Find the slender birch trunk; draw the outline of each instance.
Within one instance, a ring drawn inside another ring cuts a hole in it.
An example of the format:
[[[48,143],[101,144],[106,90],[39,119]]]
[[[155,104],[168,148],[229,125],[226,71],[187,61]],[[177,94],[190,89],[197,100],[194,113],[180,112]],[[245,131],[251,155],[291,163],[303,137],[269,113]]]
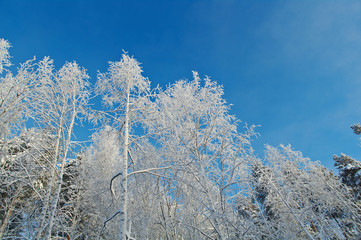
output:
[[[76,98],[75,87],[73,90],[72,114],[70,124],[67,132],[66,141],[65,147],[62,159],[60,171],[58,178],[57,187],[55,195],[50,209],[49,220],[49,225],[47,231],[46,238],[44,239],[49,239],[51,238],[51,234],[54,222],[54,217],[58,202],[59,202],[60,194],[62,188],[64,169],[64,167],[66,163],[68,150],[69,150],[70,141],[74,124],[76,115],[77,115],[76,108]]]
[[[127,209],[128,207],[128,178],[135,173],[128,174],[128,153],[129,155],[131,113],[130,109],[131,103],[134,111],[141,111],[140,108],[137,108],[137,104],[143,104],[136,101],[143,96],[148,94],[150,87],[149,81],[141,75],[142,70],[137,61],[133,58],[124,53],[121,60],[118,62],[110,62],[110,66],[107,73],[98,73],[97,91],[104,94],[103,99],[107,103],[114,107],[114,105],[118,105],[119,109],[122,109],[121,114],[118,110],[113,112],[114,116],[109,115],[113,119],[117,121],[117,123],[125,121],[121,127],[123,132],[121,136],[123,139],[123,153],[120,170],[113,178],[121,177],[120,184],[120,203],[121,205],[116,214],[120,214],[118,239],[121,240],[131,239],[130,235],[131,227],[127,227],[128,223]],[[104,222],[106,223],[114,217],[112,217]],[[134,92],[134,96],[131,96],[131,91]],[[141,106],[142,109],[145,106]]]
[[[3,235],[4,235],[6,226],[7,226],[13,211],[15,208],[15,204],[17,199],[17,195],[16,197],[15,195],[11,202],[10,207],[5,216],[5,218],[0,226],[0,239],[2,239]]]
[[[130,118],[129,113],[129,109],[130,87],[128,82],[127,86],[127,90],[126,95],[127,93],[126,106],[125,116],[124,129],[124,140],[123,161],[123,168],[122,166],[123,177],[121,181],[121,186],[122,190],[120,198],[121,204],[120,227],[119,240],[126,240],[126,236],[130,233],[127,233],[127,205],[128,191],[127,187],[128,169],[128,159],[129,137],[129,122]]]
[[[53,187],[53,180],[55,179],[56,173],[56,167],[58,159],[59,154],[60,138],[61,140],[62,127],[64,120],[64,114],[63,116],[64,109],[64,105],[61,112],[61,116],[58,129],[56,140],[54,155],[53,159],[52,168],[50,179],[46,194],[44,201],[44,205],[41,212],[41,221],[37,235],[36,239],[41,239],[41,236],[43,232],[46,227],[45,226],[46,215],[48,214],[49,208],[50,198]]]

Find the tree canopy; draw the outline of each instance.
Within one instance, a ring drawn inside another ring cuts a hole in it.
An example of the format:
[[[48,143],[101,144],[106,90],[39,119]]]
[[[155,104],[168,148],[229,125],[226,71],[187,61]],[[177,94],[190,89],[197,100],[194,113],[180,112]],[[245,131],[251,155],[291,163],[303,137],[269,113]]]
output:
[[[34,58],[20,65],[16,72],[10,71],[10,42],[0,38],[0,239],[215,239],[357,239],[361,232],[360,203],[360,162],[346,155],[334,156],[335,165],[339,171],[338,175],[306,157],[289,146],[265,146],[264,158],[252,149],[252,143],[258,136],[255,125],[248,125],[230,114],[231,105],[225,100],[223,87],[209,77],[202,78],[195,71],[191,80],[184,79],[171,83],[163,89],[159,87],[152,88],[150,80],[143,76],[141,63],[124,51],[119,61],[110,62],[106,73],[98,73],[96,85],[91,84],[86,70],[74,62],[67,62],[58,71],[49,56],[39,61]],[[83,125],[93,129],[89,136],[79,135],[74,128]],[[351,127],[356,135],[360,135],[361,128],[358,123]],[[101,99],[102,104],[93,104],[94,99]]]

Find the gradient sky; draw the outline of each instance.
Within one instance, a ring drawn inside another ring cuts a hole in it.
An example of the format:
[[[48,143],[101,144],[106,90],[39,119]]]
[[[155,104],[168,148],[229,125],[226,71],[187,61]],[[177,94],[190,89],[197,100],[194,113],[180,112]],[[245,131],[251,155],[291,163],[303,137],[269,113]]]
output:
[[[40,59],[50,55],[58,69],[66,62],[74,60],[87,69],[94,84],[97,70],[105,72],[109,61],[119,61],[123,49],[142,63],[144,73],[154,85],[164,86],[182,78],[191,78],[194,69],[202,76],[207,75],[224,86],[227,102],[233,105],[231,113],[244,122],[259,125],[260,137],[253,142],[258,155],[262,156],[263,145],[291,144],[294,148],[313,160],[318,160],[331,169],[333,164],[332,155],[344,153],[361,160],[361,151],[359,137],[353,134],[350,125],[361,122],[361,1],[300,1],[193,0],[163,0],[75,1],[46,0],[42,1],[0,0],[0,37],[9,40],[13,46],[10,50],[14,66],[34,56]]]

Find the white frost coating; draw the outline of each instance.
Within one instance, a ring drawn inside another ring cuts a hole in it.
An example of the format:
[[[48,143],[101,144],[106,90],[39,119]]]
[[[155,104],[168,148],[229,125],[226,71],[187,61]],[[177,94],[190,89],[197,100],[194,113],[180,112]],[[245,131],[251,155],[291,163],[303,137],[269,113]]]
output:
[[[10,57],[8,49],[10,48],[10,44],[7,40],[3,39],[0,39],[0,75],[3,71],[4,66],[7,67],[11,65],[11,63],[9,59]]]
[[[120,197],[121,207],[119,211],[120,215],[119,226],[120,224],[119,240],[129,239],[130,232],[129,232],[127,227],[128,203],[128,159],[130,140],[130,134],[132,119],[132,117],[136,116],[137,109],[145,102],[147,98],[141,98],[144,96],[150,91],[150,84],[149,80],[141,75],[142,70],[138,61],[124,53],[123,52],[122,59],[118,62],[109,62],[108,72],[98,74],[98,80],[96,89],[99,93],[103,93],[103,100],[108,106],[113,107],[115,112],[121,110],[124,116],[113,116],[113,119],[116,119],[119,123],[119,117],[121,117],[122,126],[120,132],[123,132],[123,159],[121,160],[122,164],[119,174],[116,174],[113,179],[121,175],[121,188]]]
[[[123,53],[121,61],[115,62],[109,62],[108,72],[104,73],[98,73],[98,81],[96,89],[97,92],[103,93],[103,100],[107,105],[112,106],[116,104],[125,104],[127,87],[132,92],[132,96],[146,92],[150,91],[150,84],[149,80],[141,75],[143,71],[141,67],[139,62],[125,53]]]

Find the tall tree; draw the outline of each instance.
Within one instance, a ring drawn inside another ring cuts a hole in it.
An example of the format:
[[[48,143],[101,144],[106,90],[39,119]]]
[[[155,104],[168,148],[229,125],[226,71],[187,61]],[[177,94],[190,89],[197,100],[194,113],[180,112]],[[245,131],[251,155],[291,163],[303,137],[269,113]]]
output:
[[[46,69],[42,67],[47,61],[47,57],[43,61],[37,62],[33,59],[21,64],[16,74],[5,68],[10,65],[8,49],[10,45],[7,41],[0,39],[0,72],[5,72],[4,76],[0,75],[0,144],[1,176],[4,180],[5,192],[11,192],[11,196],[7,194],[11,201],[4,196],[4,203],[8,201],[9,205],[4,204],[5,217],[2,222],[0,228],[0,235],[4,234],[4,230],[8,225],[16,206],[18,215],[27,215],[28,211],[20,203],[23,198],[21,193],[27,192],[29,201],[31,200],[37,201],[42,198],[42,190],[34,186],[34,175],[33,169],[37,169],[39,173],[44,173],[44,163],[49,152],[46,148],[51,146],[51,144],[46,144],[50,139],[46,130],[34,131],[27,131],[25,123],[29,117],[33,116],[31,105],[36,98],[34,97],[39,90],[41,77],[46,73]],[[46,176],[37,176],[42,179],[39,186],[45,183]],[[37,136],[37,141],[44,144],[39,146],[33,139]],[[33,195],[38,195],[34,198],[33,199]]]
[[[47,74],[41,77],[41,83],[42,85],[36,96],[37,100],[33,105],[36,111],[35,121],[42,127],[49,129],[53,135],[55,144],[51,164],[51,180],[48,186],[47,193],[44,200],[44,204],[42,212],[42,217],[37,238],[41,238],[43,230],[47,230],[43,238],[50,239],[53,233],[53,228],[63,183],[64,169],[68,159],[70,150],[73,143],[72,139],[74,127],[77,120],[81,119],[86,113],[86,109],[90,94],[89,89],[88,76],[85,70],[80,67],[75,62],[71,63],[67,63],[58,71],[54,72],[51,62],[42,67],[48,70]]]
[[[1,197],[0,204],[0,238],[4,237],[14,238],[22,236],[29,238],[34,238],[34,233],[36,233],[37,217],[48,181],[47,161],[51,154],[51,150],[53,147],[52,140],[46,131],[34,129],[24,129],[19,136],[12,137],[7,143],[7,150],[6,155],[0,155],[5,160],[0,163],[0,193]],[[0,148],[4,148],[3,143],[1,143]]]
[[[192,81],[181,80],[171,85],[157,97],[157,103],[160,108],[161,118],[157,121],[159,128],[166,129],[162,135],[162,141],[169,158],[173,161],[175,166],[173,175],[174,183],[181,193],[181,210],[184,215],[181,222],[188,232],[195,232],[200,235],[190,236],[190,238],[196,238],[200,236],[211,238],[224,239],[231,237],[234,233],[234,226],[236,215],[232,205],[238,192],[245,188],[244,178],[248,164],[252,159],[251,138],[254,134],[253,127],[247,128],[244,133],[238,133],[237,128],[237,119],[228,113],[229,107],[223,97],[223,88],[207,77],[203,81],[199,78],[198,73],[194,72]]]
[[[345,154],[341,153],[340,157],[336,155],[333,156],[333,160],[335,161],[334,165],[339,171],[339,176],[342,182],[346,185],[351,188],[354,194],[354,198],[357,200],[361,200],[361,164],[360,162]],[[361,128],[360,124],[355,124],[351,126],[352,129],[356,135],[360,135],[361,133]]]
[[[119,133],[116,129],[107,125],[104,126],[92,135],[92,143],[86,150],[83,157],[83,167],[82,171],[86,190],[84,202],[84,207],[89,216],[85,229],[86,233],[89,238],[97,238],[99,234],[104,239],[114,239],[114,237],[118,232],[118,224],[115,222],[107,222],[106,229],[102,229],[105,219],[109,218],[118,208],[117,202],[119,199],[117,195],[113,195],[109,189],[109,182],[122,166],[119,160],[121,156],[121,143]]]
[[[358,161],[342,153],[339,157],[335,155],[333,156],[333,160],[336,161],[334,165],[338,168],[339,172],[339,176],[342,182],[349,187],[351,187],[354,194],[355,199],[360,200],[361,198],[361,194],[360,196],[361,190],[361,163]]]
[[[103,112],[113,124],[113,126],[121,133],[122,153],[122,158],[117,160],[121,162],[121,168],[111,181],[111,186],[114,179],[119,177],[121,179],[120,188],[120,200],[121,206],[115,215],[120,214],[119,226],[120,225],[119,239],[123,239],[130,238],[130,232],[128,226],[128,179],[130,175],[130,165],[135,164],[134,160],[129,157],[131,153],[131,145],[135,143],[135,136],[132,136],[132,132],[139,128],[146,117],[146,113],[151,106],[149,101],[150,91],[150,83],[148,79],[142,76],[142,70],[137,60],[124,53],[120,61],[116,62],[109,62],[108,72],[98,74],[98,80],[96,88],[98,93],[102,93],[103,101],[110,110]]]
[[[278,238],[307,238],[311,239],[324,238],[354,238],[360,229],[360,221],[357,215],[358,207],[350,200],[352,199],[339,182],[330,172],[316,162],[312,162],[307,158],[303,157],[301,152],[292,150],[290,146],[284,146],[282,145],[278,148],[267,146],[266,157],[266,162],[270,163],[272,174],[268,178],[271,191],[267,193],[266,200],[267,206],[272,210],[273,219],[269,223],[277,232]]]

